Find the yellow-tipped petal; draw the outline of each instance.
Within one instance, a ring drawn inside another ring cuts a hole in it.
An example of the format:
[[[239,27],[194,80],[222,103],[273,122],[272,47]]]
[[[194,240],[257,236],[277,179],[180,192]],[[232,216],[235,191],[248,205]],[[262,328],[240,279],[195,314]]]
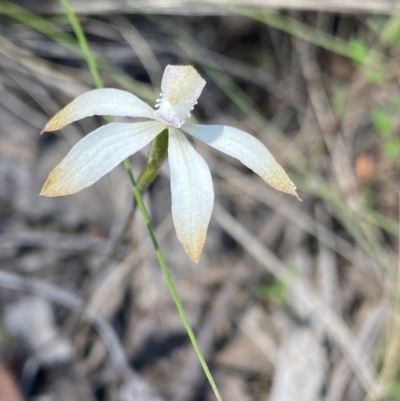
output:
[[[186,252],[190,259],[196,263],[198,263],[202,254],[206,238],[206,235],[204,235],[200,238],[198,238],[195,242],[190,245],[185,244],[181,241]]]
[[[232,127],[216,125],[185,124],[181,129],[218,150],[236,158],[266,181],[269,185],[278,190],[292,195],[299,199],[295,186],[281,166],[279,165],[271,154],[261,142],[249,134],[245,132]]]
[[[275,163],[271,163],[271,167],[267,170],[269,171],[263,175],[260,174],[261,178],[262,178],[270,185],[274,188],[278,190],[294,196],[300,201],[301,201],[296,191],[296,187],[284,170],[275,160]]]
[[[49,175],[40,193],[41,196],[52,197],[63,196],[72,194],[77,192],[84,188],[82,185],[78,185],[76,184],[82,180],[77,180],[73,175],[73,173],[62,166],[58,165]]]
[[[213,185],[209,168],[203,159],[195,150],[180,130],[170,127],[169,134],[168,158],[171,176],[172,215],[178,239],[183,245],[188,255],[194,262],[198,262],[202,252],[212,211],[214,199]]]
[[[78,192],[94,183],[128,157],[144,147],[149,143],[161,132],[165,129],[165,124],[155,121],[148,122],[128,123],[111,123],[101,127],[86,136],[73,147],[68,154],[55,169],[51,172],[42,189],[40,195],[51,197],[69,195]]]
[[[85,93],[79,96],[65,107],[52,118],[50,120],[43,129],[41,133],[58,130],[78,120],[95,115],[110,115],[117,116],[140,117],[154,119],[154,110],[144,102],[134,95],[128,92],[122,90],[110,88],[96,89]]]

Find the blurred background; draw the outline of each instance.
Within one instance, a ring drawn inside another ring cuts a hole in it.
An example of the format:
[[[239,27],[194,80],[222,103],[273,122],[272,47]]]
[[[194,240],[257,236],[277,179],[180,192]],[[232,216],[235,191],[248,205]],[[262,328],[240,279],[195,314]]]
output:
[[[177,240],[172,221],[167,163],[145,196],[154,227],[183,302],[224,400],[237,401],[400,400],[400,331],[398,309],[398,233],[400,157],[400,29],[399,4],[390,0],[352,1],[257,0],[247,1],[71,1],[94,51],[106,86],[129,90],[153,106],[158,95],[163,70],[167,64],[192,64],[208,82],[194,111],[193,121],[234,126],[254,135],[266,145],[296,183],[302,202],[276,191],[235,160],[197,142],[193,143],[212,170],[216,199],[204,252],[198,266],[191,262]],[[46,198],[37,196],[48,174],[78,140],[107,121],[98,117],[88,118],[53,134],[38,135],[48,119],[75,97],[95,87],[63,9],[56,0],[0,1],[0,400],[71,401],[199,401],[215,399],[186,334],[157,261],[140,214],[132,216],[132,196],[127,174],[121,166],[91,187],[70,197]],[[136,176],[146,162],[147,149],[131,158]]]

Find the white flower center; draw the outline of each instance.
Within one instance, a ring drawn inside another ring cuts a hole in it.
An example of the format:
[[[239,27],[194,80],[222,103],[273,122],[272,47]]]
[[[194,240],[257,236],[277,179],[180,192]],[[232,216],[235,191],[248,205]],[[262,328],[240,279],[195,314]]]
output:
[[[168,65],[165,70],[163,76],[161,86],[162,93],[160,94],[161,98],[157,100],[156,107],[158,109],[155,113],[158,117],[162,119],[168,124],[177,128],[181,127],[192,111],[206,83],[192,66],[174,66]]]

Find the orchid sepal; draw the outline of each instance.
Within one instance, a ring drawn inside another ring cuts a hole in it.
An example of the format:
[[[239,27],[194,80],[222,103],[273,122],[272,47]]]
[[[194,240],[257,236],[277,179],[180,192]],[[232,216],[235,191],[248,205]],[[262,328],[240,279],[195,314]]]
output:
[[[41,134],[46,132],[58,130],[78,120],[95,115],[105,116],[110,115],[114,116],[135,117],[154,119],[154,110],[148,105],[136,96],[127,91],[111,88],[103,88],[101,89],[94,89],[79,96],[71,102],[53,117],[42,130]]]
[[[150,122],[126,123],[111,123],[101,127],[86,136],[75,145],[61,162],[49,175],[41,191],[40,195],[49,197],[62,196],[73,194],[93,184],[127,158],[151,142],[165,127],[157,121],[148,121]]]
[[[171,178],[172,215],[178,239],[183,245],[189,257],[197,263],[203,250],[214,201],[214,193],[211,175],[209,168],[205,161],[195,150],[181,131],[178,129],[171,127],[169,131],[169,145],[168,149]]]
[[[248,133],[232,127],[219,125],[211,125],[189,124],[187,123],[180,128],[185,132],[214,148],[239,160],[246,166],[257,174],[265,181],[274,188],[278,190],[292,195],[299,199],[295,185],[265,146],[257,139]]]

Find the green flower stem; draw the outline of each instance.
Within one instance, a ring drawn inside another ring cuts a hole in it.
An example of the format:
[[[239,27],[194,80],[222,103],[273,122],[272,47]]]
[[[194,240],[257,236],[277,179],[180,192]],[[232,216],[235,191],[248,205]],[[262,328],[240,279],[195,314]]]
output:
[[[143,201],[141,191],[134,178],[130,162],[128,159],[124,161],[124,166],[128,174],[137,203],[150,235],[158,260],[183,323],[208,380],[218,401],[222,400],[221,396],[203,355],[195,335],[192,329],[181,301],[178,294],[168,267],[157,240],[146,208]],[[105,87],[98,71],[97,65],[90,48],[80,23],[70,4],[69,0],[60,0],[63,7],[76,36],[95,83],[98,88]],[[167,155],[168,133],[165,129],[156,139],[154,144],[151,149],[149,157],[149,162],[141,174],[140,183],[141,188],[148,186],[154,179]]]
[[[142,196],[133,176],[131,166],[129,160],[125,160],[124,165],[128,173],[132,185],[132,189],[138,204],[139,209],[141,212],[151,238],[158,260],[169,287],[171,293],[184,325],[200,362],[214,392],[218,401],[222,400],[217,387],[203,356],[199,345],[195,335],[192,329],[174,283],[164,257],[161,251],[157,240],[146,208],[144,204]]]
[[[91,52],[86,36],[76,15],[69,1],[70,0],[59,0],[64,8],[65,13],[72,27],[77,38],[78,42],[89,68],[91,74],[95,84],[97,88],[103,88],[104,84],[97,67],[96,61]]]

